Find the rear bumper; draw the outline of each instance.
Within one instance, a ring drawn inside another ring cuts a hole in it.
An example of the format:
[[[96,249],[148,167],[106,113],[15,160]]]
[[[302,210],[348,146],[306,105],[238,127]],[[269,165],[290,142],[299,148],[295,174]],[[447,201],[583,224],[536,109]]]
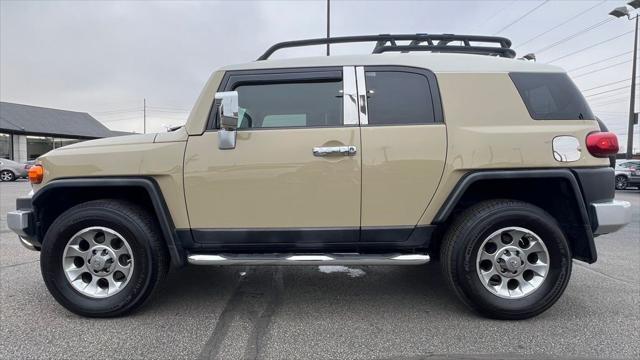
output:
[[[615,200],[615,171],[611,168],[580,168],[572,169],[580,185],[585,205],[589,214],[589,219],[590,225],[593,235],[600,235],[615,232],[631,222],[631,203],[624,201]]]
[[[593,210],[595,221],[593,234],[600,235],[617,231],[631,222],[632,213],[631,210],[631,203],[626,201],[612,200],[612,201],[597,203],[592,203],[591,206]]]

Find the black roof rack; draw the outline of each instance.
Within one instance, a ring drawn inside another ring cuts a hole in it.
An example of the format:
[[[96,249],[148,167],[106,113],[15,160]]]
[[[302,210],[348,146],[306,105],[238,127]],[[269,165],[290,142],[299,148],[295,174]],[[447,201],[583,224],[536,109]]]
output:
[[[274,52],[285,48],[342,43],[377,42],[372,52],[374,54],[395,51],[400,52],[421,51],[451,53],[457,53],[478,54],[511,58],[515,58],[516,54],[514,50],[510,48],[512,42],[505,37],[470,35],[440,34],[382,34],[378,35],[351,36],[322,38],[289,41],[278,43],[272,46],[261,56],[257,60],[267,60]],[[471,43],[488,43],[490,46],[472,45]],[[410,41],[409,44],[401,45],[397,41]],[[453,42],[461,42],[461,45],[449,45]]]

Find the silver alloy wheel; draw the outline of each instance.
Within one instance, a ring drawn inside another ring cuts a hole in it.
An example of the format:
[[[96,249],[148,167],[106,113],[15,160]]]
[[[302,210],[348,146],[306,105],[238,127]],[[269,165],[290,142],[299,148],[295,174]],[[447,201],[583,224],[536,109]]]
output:
[[[74,288],[82,294],[91,298],[104,298],[112,296],[124,289],[129,281],[133,272],[134,262],[132,251],[126,239],[114,230],[104,227],[89,227],[78,232],[69,240],[63,252],[62,265],[67,279]]]
[[[496,231],[485,239],[478,250],[476,265],[477,274],[484,287],[497,296],[508,299],[517,299],[529,295],[541,287],[549,272],[549,253],[544,243],[540,237],[528,229],[517,227],[507,227]]]
[[[616,189],[621,190],[626,189],[627,185],[627,181],[626,177],[622,176],[617,176],[615,180],[616,180]]]
[[[12,181],[14,178],[14,176],[12,172],[7,170],[3,170],[5,171],[0,172],[0,180],[3,181]]]

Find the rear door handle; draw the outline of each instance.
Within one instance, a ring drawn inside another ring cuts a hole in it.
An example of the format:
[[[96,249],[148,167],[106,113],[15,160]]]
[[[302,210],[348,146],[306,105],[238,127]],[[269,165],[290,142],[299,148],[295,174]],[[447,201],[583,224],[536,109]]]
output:
[[[318,157],[323,156],[339,155],[348,156],[352,156],[356,154],[357,150],[356,146],[351,145],[347,146],[323,147],[313,147],[313,155]]]

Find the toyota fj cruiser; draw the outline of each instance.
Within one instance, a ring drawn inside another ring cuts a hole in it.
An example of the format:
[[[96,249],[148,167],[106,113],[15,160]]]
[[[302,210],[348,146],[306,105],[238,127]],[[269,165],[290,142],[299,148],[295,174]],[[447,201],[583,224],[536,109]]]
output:
[[[602,131],[584,98],[565,72],[558,67],[517,59],[508,39],[498,37],[420,34],[416,35],[379,35],[293,41],[273,45],[258,61],[223,68],[212,74],[183,127],[167,133],[135,135],[83,142],[58,149],[41,156],[28,174],[33,187],[31,196],[17,199],[17,210],[7,214],[8,225],[28,248],[40,251],[41,269],[46,286],[60,304],[79,315],[98,317],[119,316],[138,308],[160,283],[170,266],[197,265],[421,265],[438,258],[448,283],[463,303],[488,317],[506,319],[523,319],[542,313],[558,300],[570,279],[573,258],[590,264],[597,260],[594,236],[615,231],[631,221],[630,203],[614,200],[614,172],[607,157],[619,151],[615,134]],[[377,42],[372,55],[266,60],[273,52],[284,48],[347,42]]]

